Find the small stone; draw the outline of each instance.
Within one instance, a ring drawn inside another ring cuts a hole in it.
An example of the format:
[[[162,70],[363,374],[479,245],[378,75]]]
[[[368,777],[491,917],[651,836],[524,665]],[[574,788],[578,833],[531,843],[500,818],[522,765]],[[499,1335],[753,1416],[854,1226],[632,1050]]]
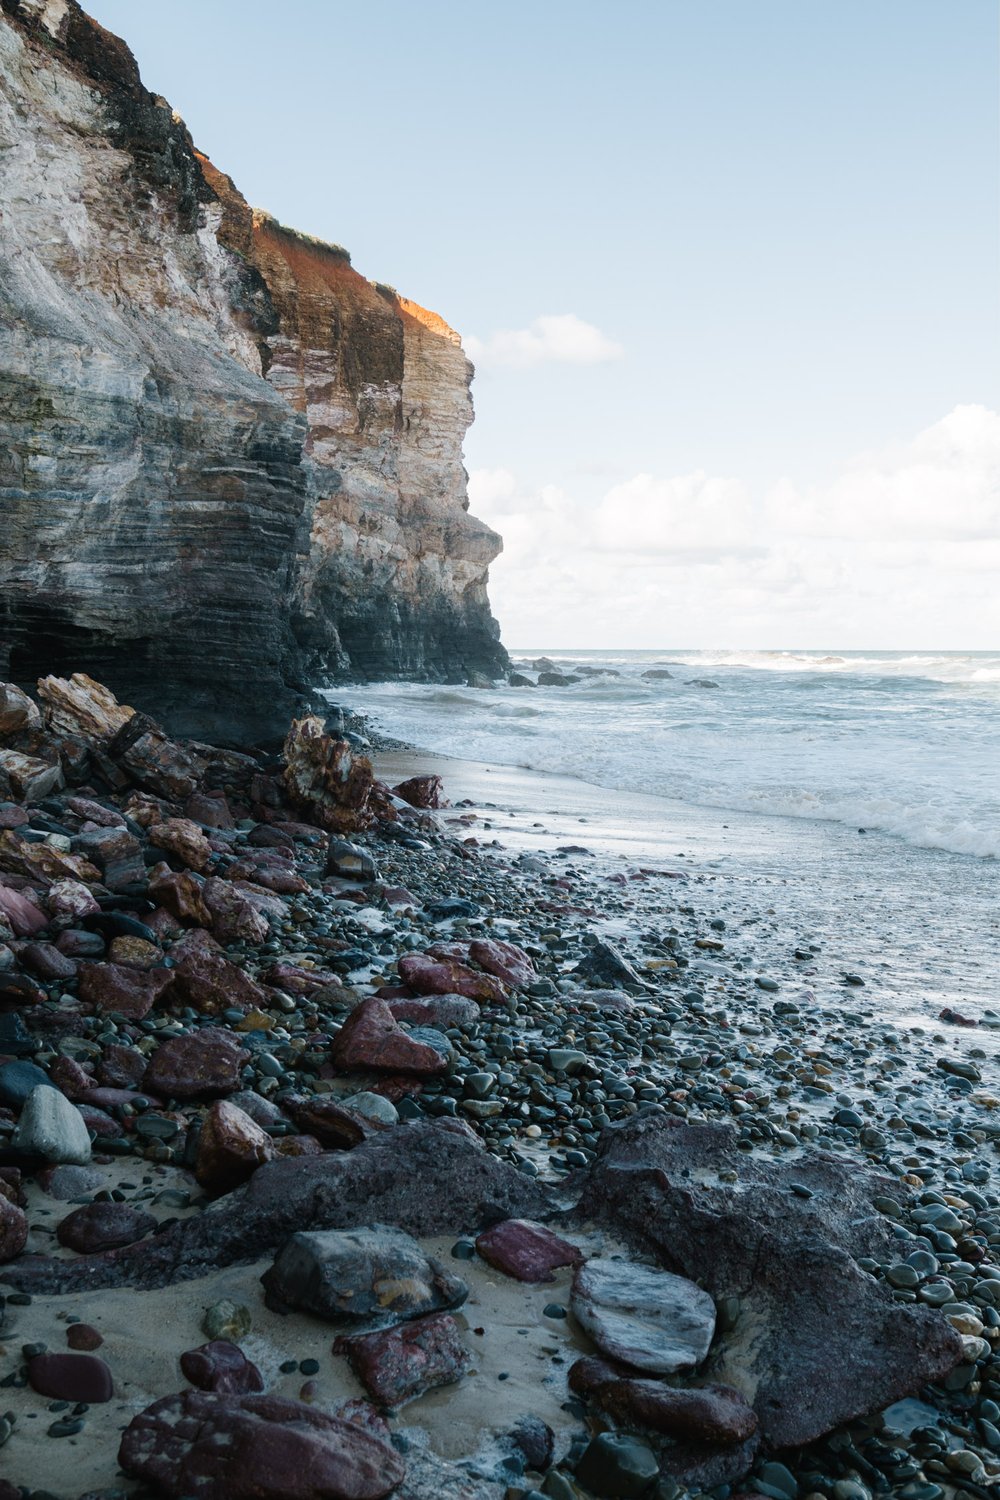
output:
[[[40,1395],[74,1402],[101,1403],[111,1400],[114,1393],[111,1372],[105,1361],[91,1354],[72,1353],[68,1354],[42,1353],[28,1360],[27,1367],[29,1385]]]
[[[75,1323],[68,1328],[66,1337],[68,1347],[75,1351],[81,1351],[92,1352],[103,1345],[103,1337],[97,1329],[90,1325],[83,1323]]]
[[[252,1325],[251,1313],[247,1307],[230,1299],[221,1299],[206,1309],[201,1325],[202,1331],[210,1341],[223,1339],[235,1342],[246,1336],[250,1332]]]
[[[338,1338],[333,1351],[346,1354],[352,1369],[373,1399],[386,1408],[395,1409],[432,1389],[457,1382],[471,1365],[471,1357],[462,1340],[458,1325],[450,1315],[445,1313],[422,1318],[369,1335]]]
[[[257,1366],[250,1362],[239,1347],[230,1341],[219,1339],[180,1354],[181,1370],[191,1384],[202,1390],[231,1394],[246,1394],[264,1390],[263,1378]]]
[[[583,1259],[582,1252],[575,1246],[541,1225],[524,1220],[506,1220],[493,1226],[478,1236],[475,1246],[483,1259],[506,1275],[525,1282],[552,1282],[555,1268],[577,1264]]]

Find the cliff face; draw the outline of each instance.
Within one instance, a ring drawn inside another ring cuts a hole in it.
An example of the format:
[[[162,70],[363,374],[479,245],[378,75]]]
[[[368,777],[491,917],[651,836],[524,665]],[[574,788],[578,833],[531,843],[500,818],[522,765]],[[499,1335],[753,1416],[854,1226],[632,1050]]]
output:
[[[471,418],[470,367],[447,324],[354,272],[345,253],[299,236],[250,211],[229,180],[198,155],[166,104],[143,89],[128,49],[84,16],[74,0],[0,0],[0,676],[28,682],[44,671],[86,670],[183,733],[252,737],[280,732],[302,692],[330,675],[462,677],[502,670],[505,660],[485,594],[486,573],[500,540],[467,514],[461,444]]]

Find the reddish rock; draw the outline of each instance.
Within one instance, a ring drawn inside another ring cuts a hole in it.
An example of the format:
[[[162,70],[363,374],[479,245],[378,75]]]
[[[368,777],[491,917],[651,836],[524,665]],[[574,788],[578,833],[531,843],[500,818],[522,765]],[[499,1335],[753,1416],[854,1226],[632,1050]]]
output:
[[[66,853],[47,843],[30,843],[22,839],[17,831],[3,830],[0,834],[0,869],[25,877],[47,887],[55,881],[66,879],[95,884],[100,882],[100,871],[82,856]]]
[[[81,1000],[105,1013],[118,1013],[129,1019],[143,1019],[172,985],[175,979],[175,971],[164,968],[145,971],[121,965],[106,963],[84,963],[80,965],[78,992]]]
[[[108,754],[126,768],[132,778],[155,795],[174,801],[183,801],[194,792],[206,769],[206,762],[191,749],[186,749],[169,739],[153,721],[143,714],[137,714],[119,731],[108,747]]]
[[[76,920],[100,912],[100,906],[89,889],[81,882],[69,879],[55,881],[48,889],[45,898],[46,904],[53,917]]]
[[[77,1107],[87,1129],[94,1132],[98,1137],[116,1137],[121,1135],[121,1124],[92,1102],[94,1095],[92,1094],[78,1104]],[[102,1091],[94,1090],[94,1094]]]
[[[44,981],[68,980],[76,976],[77,970],[77,962],[64,955],[53,943],[31,942],[26,944],[20,949],[19,957],[23,966]]]
[[[398,887],[382,886],[379,891],[381,898],[392,911],[401,911],[410,908],[419,910],[424,903],[405,887]]]
[[[70,1326],[67,1330],[67,1344],[71,1350],[82,1352],[92,1352],[102,1346],[104,1341],[103,1337],[98,1330],[91,1325],[78,1323]]]
[[[29,937],[48,926],[49,919],[34,902],[8,885],[0,883],[0,917],[5,917],[15,935],[19,937]]]
[[[392,1448],[357,1424],[330,1416],[311,1405],[271,1395],[234,1396],[191,1390],[156,1401],[132,1420],[121,1441],[118,1463],[131,1477],[145,1480],[168,1497],[197,1496],[197,1500],[350,1500],[380,1500],[398,1487],[404,1476],[404,1464]]]
[[[333,1346],[334,1353],[346,1354],[352,1369],[373,1399],[382,1407],[395,1409],[430,1390],[457,1382],[471,1365],[471,1355],[464,1345],[459,1327],[452,1315],[444,1313],[422,1318],[369,1335],[337,1338]]]
[[[26,1243],[28,1234],[28,1220],[23,1210],[7,1196],[0,1194],[0,1263],[12,1260],[22,1252]]]
[[[596,1357],[585,1357],[574,1364],[569,1371],[569,1383],[572,1390],[589,1398],[620,1427],[652,1430],[683,1441],[726,1446],[742,1444],[757,1431],[758,1415],[738,1391],[731,1387],[718,1385],[684,1388],[675,1388],[654,1380],[638,1378],[624,1366]]]
[[[24,803],[37,802],[65,784],[58,756],[51,760],[6,748],[0,748],[0,771],[10,789],[10,794],[17,800]]]
[[[423,1077],[433,1076],[446,1072],[450,1064],[449,1057],[434,1047],[409,1036],[395,1020],[386,1002],[372,997],[362,1001],[348,1017],[332,1044],[330,1056],[337,1067],[346,1071],[365,1069],[393,1073],[405,1073]]]
[[[502,983],[494,976],[478,972],[453,959],[436,959],[424,954],[407,954],[398,961],[399,973],[407,985],[419,994],[457,994],[487,1004],[505,1004],[508,993]]]
[[[119,1044],[112,1044],[106,1047],[97,1064],[97,1078],[104,1087],[133,1089],[138,1087],[142,1080],[147,1066],[147,1057],[136,1048]]]
[[[234,882],[252,881],[273,894],[288,895],[301,894],[310,891],[309,883],[296,872],[293,866],[285,861],[259,865],[245,859],[231,866],[228,873]]]
[[[224,945],[241,941],[254,945],[266,941],[270,931],[268,919],[230,882],[213,876],[205,881],[202,891],[202,899],[210,915],[213,934],[220,943]]]
[[[101,934],[77,929],[67,929],[59,933],[54,944],[64,956],[72,958],[94,958],[102,956],[105,951],[105,944]]]
[[[259,1368],[248,1360],[239,1346],[227,1340],[217,1339],[183,1353],[180,1357],[181,1370],[188,1381],[199,1390],[230,1394],[247,1394],[264,1391],[264,1383]]]
[[[185,817],[197,823],[211,828],[231,830],[235,828],[235,821],[224,793],[220,792],[212,793],[204,791],[196,791],[188,799],[185,809]]]
[[[88,1204],[71,1212],[57,1227],[56,1236],[60,1244],[81,1254],[94,1254],[137,1242],[156,1229],[157,1221],[153,1216],[122,1203],[101,1201]]]
[[[21,1170],[13,1166],[2,1166],[0,1170],[0,1196],[19,1207],[25,1207],[27,1201],[24,1189]]]
[[[321,969],[306,969],[287,962],[277,962],[268,969],[263,977],[269,985],[294,995],[309,995],[322,986],[341,983],[337,976]]]
[[[90,798],[80,795],[70,795],[65,800],[66,809],[90,823],[103,827],[120,827],[125,825],[125,820],[117,808],[110,808]]]
[[[183,1100],[219,1097],[236,1091],[240,1085],[240,1071],[250,1056],[233,1033],[223,1028],[209,1027],[171,1037],[153,1052],[144,1075],[144,1087],[163,1097]]]
[[[259,1166],[273,1158],[276,1152],[270,1138],[241,1108],[221,1100],[213,1104],[204,1119],[198,1141],[195,1175],[199,1183],[210,1193],[217,1194],[228,1192],[250,1178]]]
[[[366,826],[372,820],[368,807],[374,781],[372,765],[366,757],[354,755],[348,742],[328,737],[319,718],[309,717],[293,722],[285,742],[283,784],[290,801],[310,822],[330,831],[343,834]]]
[[[555,1268],[578,1264],[584,1258],[580,1249],[543,1226],[526,1220],[511,1219],[500,1222],[479,1235],[476,1241],[477,1251],[488,1263],[508,1276],[526,1282],[552,1282]]]
[[[385,1128],[328,1096],[316,1096],[300,1104],[290,1106],[297,1126],[314,1137],[326,1148],[349,1150],[380,1129]]]
[[[197,824],[186,818],[171,818],[165,822],[152,825],[149,830],[149,840],[154,846],[165,850],[189,870],[203,871],[209,862],[212,852],[208,839]]]
[[[420,809],[439,809],[448,805],[443,798],[443,779],[436,775],[422,775],[410,778],[392,789],[395,795],[413,807]]]
[[[470,943],[469,954],[472,961],[507,984],[516,987],[525,986],[537,978],[533,962],[528,954],[516,945],[496,940],[477,940]]]
[[[323,1155],[326,1149],[315,1136],[307,1134],[300,1134],[280,1137],[275,1141],[276,1154],[281,1157],[292,1157]]]
[[[111,1372],[105,1361],[91,1354],[75,1353],[41,1353],[28,1360],[27,1369],[29,1384],[36,1393],[53,1399],[94,1404],[106,1402],[112,1399],[114,1392]]]
[[[164,862],[156,865],[148,872],[148,895],[180,921],[202,927],[209,927],[212,922],[212,915],[204,900],[202,879],[189,871],[173,872]]]
[[[76,1101],[86,1096],[94,1086],[95,1081],[86,1067],[75,1059],[59,1056],[51,1064],[49,1070],[49,1079],[67,1098]]]
[[[0,1013],[12,1010],[19,1010],[25,1007],[42,1004],[48,997],[44,989],[21,974],[0,971]]]
[[[176,990],[181,998],[203,1014],[216,1014],[230,1008],[241,1009],[266,1008],[269,996],[259,985],[240,969],[226,959],[219,944],[206,932],[194,928],[170,950],[176,966],[174,972]]]

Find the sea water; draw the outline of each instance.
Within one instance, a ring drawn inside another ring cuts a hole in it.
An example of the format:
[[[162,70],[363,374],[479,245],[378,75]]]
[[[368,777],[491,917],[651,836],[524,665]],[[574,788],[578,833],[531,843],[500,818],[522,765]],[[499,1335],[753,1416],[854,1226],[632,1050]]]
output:
[[[408,683],[372,684],[350,690],[349,701],[385,732],[432,752],[506,768],[503,801],[513,806],[523,835],[543,812],[551,840],[590,841],[621,858],[671,860],[699,876],[706,896],[737,912],[782,953],[811,938],[823,944],[831,986],[854,969],[864,975],[870,1004],[891,1016],[927,1024],[948,1004],[980,1018],[1000,1006],[1000,653],[584,651],[514,652],[515,665],[533,678],[542,657],[579,680],[568,686],[481,689]],[[978,1029],[968,1034],[994,1050],[994,1037]]]

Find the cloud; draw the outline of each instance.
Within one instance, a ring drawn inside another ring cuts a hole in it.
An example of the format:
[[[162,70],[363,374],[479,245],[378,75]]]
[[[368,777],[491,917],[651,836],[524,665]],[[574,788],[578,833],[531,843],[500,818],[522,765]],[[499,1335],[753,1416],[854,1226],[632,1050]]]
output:
[[[625,354],[623,347],[606,336],[594,325],[570,313],[540,315],[526,328],[514,330],[500,330],[485,341],[470,335],[464,339],[466,351],[474,362],[481,365],[504,365],[524,368],[545,363],[561,363],[592,365],[619,359]]]
[[[525,486],[508,470],[476,470],[469,483],[473,509],[501,530],[506,550],[492,570],[491,597],[511,645],[897,647],[992,648],[1000,634],[1000,412],[962,405],[905,443],[858,457],[824,486],[796,486],[786,479],[760,491],[736,478],[699,471],[666,477],[642,472],[607,489],[597,501],[578,501],[565,485]]]

